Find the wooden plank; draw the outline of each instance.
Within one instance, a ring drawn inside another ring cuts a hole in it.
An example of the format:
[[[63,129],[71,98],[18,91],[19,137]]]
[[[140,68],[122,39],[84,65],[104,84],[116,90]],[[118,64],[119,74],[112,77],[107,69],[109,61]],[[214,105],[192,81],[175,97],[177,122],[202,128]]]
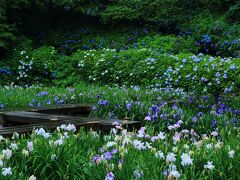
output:
[[[36,112],[48,114],[57,114],[74,115],[89,115],[92,110],[93,105],[87,104],[67,104],[65,105],[55,106],[45,107],[35,108],[27,110],[28,111],[32,112]]]
[[[56,121],[73,120],[84,120],[89,118],[83,117],[72,116],[62,115],[56,115],[40,113],[36,112],[31,112],[19,111],[17,112],[6,112],[3,117],[5,123],[6,121],[7,125],[9,123],[29,124],[38,123],[47,123],[52,121]]]
[[[59,106],[47,107],[37,108],[26,111],[5,112],[0,114],[1,119],[5,126],[8,125],[14,125],[10,127],[0,127],[0,135],[10,135],[14,132],[23,133],[27,133],[31,132],[35,128],[46,128],[52,130],[61,125],[62,124],[70,124],[68,123],[75,124],[78,128],[81,127],[92,128],[96,130],[110,131],[111,128],[114,127],[113,122],[117,121],[121,124],[126,128],[131,129],[135,128],[136,129],[141,126],[141,122],[135,121],[123,120],[125,121],[114,119],[108,120],[104,120],[97,118],[82,117],[76,116],[71,115],[88,114],[92,111],[92,105],[74,105],[69,105]],[[62,114],[72,114],[70,115],[64,115]]]
[[[4,121],[4,117],[3,119],[4,115],[4,112],[0,112],[0,128],[3,127]]]
[[[72,114],[72,115],[79,114],[86,115],[90,113],[92,109],[93,105],[94,104],[64,104],[55,106],[57,105],[42,107],[34,107],[30,109],[28,108],[6,108],[2,110],[0,110],[0,113],[10,112],[19,111],[39,112],[43,112],[49,114],[67,114],[65,115]]]
[[[128,122],[120,120],[113,119],[111,120],[102,120],[98,118],[88,118],[85,120],[65,120],[61,122],[58,121],[49,123],[36,124],[24,125],[8,127],[0,128],[0,135],[6,136],[10,136],[11,135],[15,132],[17,132],[21,134],[26,133],[30,133],[34,130],[33,129],[43,128],[51,130],[54,130],[59,126],[63,124],[70,124],[70,123],[75,125],[78,130],[80,127],[91,128],[95,130],[101,130],[105,132],[109,132],[111,128],[115,127],[116,126],[112,124],[117,121],[118,123],[122,124],[125,128],[130,129],[137,129],[141,127],[141,122],[139,121],[128,121]]]
[[[134,121],[126,120],[123,121],[115,119],[107,120],[103,120],[98,118],[80,117],[76,116],[58,115],[54,115],[46,114],[35,112],[29,112],[21,111],[19,112],[9,112],[4,114],[4,121],[7,123],[31,124],[42,123],[46,123],[59,121],[61,123],[64,121],[80,122],[87,121],[97,120],[101,122],[101,124],[107,126],[111,126],[113,122],[117,121],[118,122],[125,125],[125,124],[129,124],[127,125],[131,126],[131,124],[137,124],[138,121]]]

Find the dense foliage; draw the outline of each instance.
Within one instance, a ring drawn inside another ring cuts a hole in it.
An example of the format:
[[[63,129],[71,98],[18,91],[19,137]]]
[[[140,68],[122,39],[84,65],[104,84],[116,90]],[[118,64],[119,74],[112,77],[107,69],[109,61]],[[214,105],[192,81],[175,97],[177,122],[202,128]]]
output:
[[[240,6],[239,1],[233,0],[213,0],[215,1],[201,0],[188,1],[182,0],[178,1],[174,0],[138,0],[102,1],[98,1],[74,0],[70,1],[64,0],[59,1],[55,0],[34,1],[26,0],[21,0],[17,1],[13,0],[2,0],[0,7],[0,30],[1,34],[0,47],[5,48],[9,48],[9,42],[10,42],[20,35],[31,35],[35,36],[40,35],[42,31],[47,31],[53,28],[60,27],[73,27],[76,22],[88,22],[88,18],[91,22],[97,21],[114,25],[118,24],[119,25],[129,22],[134,25],[153,25],[158,28],[163,32],[167,33],[172,32],[178,32],[188,21],[193,19],[201,14],[206,14],[206,17],[216,16],[220,15],[225,22],[231,23],[238,23],[239,19],[239,10]],[[206,19],[203,19],[202,23],[206,23]]]
[[[115,86],[128,85],[137,85],[142,87],[146,87],[150,86],[160,88],[181,88],[188,92],[205,93],[225,93],[237,91],[240,85],[240,58],[225,58],[217,57],[201,54],[195,55],[190,53],[189,46],[185,49],[181,45],[183,53],[178,53],[174,37],[161,37],[153,41],[145,38],[140,40],[139,46],[142,46],[142,41],[146,42],[143,47],[151,46],[159,47],[155,49],[137,48],[132,48],[128,50],[118,51],[114,49],[90,50],[80,50],[70,56],[62,56],[58,55],[54,47],[49,47],[45,46],[32,50],[24,50],[14,55],[19,60],[10,66],[2,66],[2,84],[10,83],[14,82],[19,85],[45,84],[53,84],[62,86],[70,86],[76,84],[80,81],[84,81],[90,83],[106,84]],[[176,51],[176,55],[168,53]]]
[[[7,24],[6,8],[6,4],[3,2],[1,2],[0,7],[0,46],[1,50],[3,47],[4,49],[8,47],[9,43],[10,40],[14,40],[15,38],[15,37],[12,32],[14,29],[12,25],[8,23]]]
[[[102,51],[80,51],[72,55],[72,62],[78,62],[78,70],[75,71],[83,80],[91,82],[96,82],[104,84],[118,84],[147,86],[151,85],[164,88],[167,87],[182,88],[189,91],[206,92],[225,92],[232,91],[233,89],[237,90],[239,86],[239,59],[231,59],[227,58],[223,59],[200,55],[197,56],[189,54],[169,55],[145,49],[133,50],[128,50],[117,52],[107,49]]]

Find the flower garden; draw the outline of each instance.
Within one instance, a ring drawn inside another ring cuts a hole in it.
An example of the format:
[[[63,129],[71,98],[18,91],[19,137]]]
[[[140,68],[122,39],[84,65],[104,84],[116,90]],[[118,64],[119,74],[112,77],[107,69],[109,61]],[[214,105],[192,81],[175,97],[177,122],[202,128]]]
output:
[[[73,123],[60,125],[53,131],[47,128],[33,128],[31,133],[21,133],[15,132],[10,136],[0,135],[0,179],[19,179],[23,180],[50,179],[103,179],[107,180],[122,179],[170,180],[177,179],[228,179],[232,180],[240,179],[240,63],[240,46],[239,3],[235,1],[227,4],[224,0],[217,2],[197,0],[195,5],[185,6],[188,2],[164,0],[160,2],[154,0],[150,2],[129,0],[129,2],[122,1],[112,3],[103,1],[46,1],[42,3],[25,0],[9,2],[5,1],[0,7],[0,38],[0,119],[5,112],[72,104],[92,104],[92,109],[89,117],[95,118],[140,121],[142,127],[131,130],[116,121],[109,132],[77,127]],[[0,130],[4,129],[5,124],[0,124]],[[189,14],[188,19],[182,11]]]
[[[238,169],[239,163],[239,100],[238,96],[223,95],[215,101],[214,97],[204,95],[197,97],[192,94],[188,94],[179,90],[150,88],[145,90],[138,87],[127,88],[123,87],[100,87],[83,84],[70,89],[60,88],[48,88],[33,86],[26,88],[14,86],[5,86],[1,91],[1,97],[5,97],[0,107],[5,109],[17,107],[27,108],[29,106],[47,106],[51,104],[76,103],[95,103],[91,116],[101,116],[107,119],[115,117],[121,119],[127,116],[132,119],[142,121],[143,127],[133,132],[123,129],[119,123],[109,134],[103,134],[92,130],[88,131],[82,129],[77,131],[73,124],[66,124],[57,128],[55,132],[50,132],[45,129],[35,129],[30,135],[20,135],[16,133],[11,137],[1,137],[1,152],[2,179],[12,177],[19,179],[33,178],[50,179],[57,179],[65,177],[71,179],[77,178],[88,179],[122,179],[127,176],[131,179],[142,178],[161,179],[170,178],[193,179],[216,179],[237,179],[239,175]],[[165,102],[172,98],[182,101],[170,104]]]

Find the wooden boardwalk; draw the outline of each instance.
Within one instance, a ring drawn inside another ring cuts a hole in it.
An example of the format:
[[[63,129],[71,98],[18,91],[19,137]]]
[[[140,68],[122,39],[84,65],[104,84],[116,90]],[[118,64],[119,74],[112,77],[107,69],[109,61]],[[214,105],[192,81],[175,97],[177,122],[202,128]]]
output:
[[[120,123],[124,127],[130,129],[137,129],[141,127],[141,122],[139,121],[122,120],[112,119],[106,120],[98,118],[89,117],[85,116],[90,114],[92,107],[84,105],[68,105],[64,106],[33,109],[26,111],[17,111],[1,113],[1,115],[3,122],[3,127],[0,128],[0,135],[9,136],[15,132],[22,133],[32,133],[33,129],[44,128],[51,130],[55,129],[59,126],[63,124],[74,124],[78,128],[82,127],[91,128],[95,130],[110,131],[110,129],[114,127],[113,123],[116,122]],[[72,115],[65,115],[70,114]]]

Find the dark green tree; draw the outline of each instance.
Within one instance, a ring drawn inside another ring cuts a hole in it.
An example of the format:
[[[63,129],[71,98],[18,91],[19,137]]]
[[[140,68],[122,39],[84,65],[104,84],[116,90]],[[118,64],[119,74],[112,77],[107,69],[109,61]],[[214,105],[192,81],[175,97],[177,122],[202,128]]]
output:
[[[15,29],[13,24],[10,24],[7,22],[6,7],[7,9],[6,2],[3,0],[2,1],[0,4],[0,49],[6,49],[8,46],[10,41],[15,39],[15,37],[13,33]]]

